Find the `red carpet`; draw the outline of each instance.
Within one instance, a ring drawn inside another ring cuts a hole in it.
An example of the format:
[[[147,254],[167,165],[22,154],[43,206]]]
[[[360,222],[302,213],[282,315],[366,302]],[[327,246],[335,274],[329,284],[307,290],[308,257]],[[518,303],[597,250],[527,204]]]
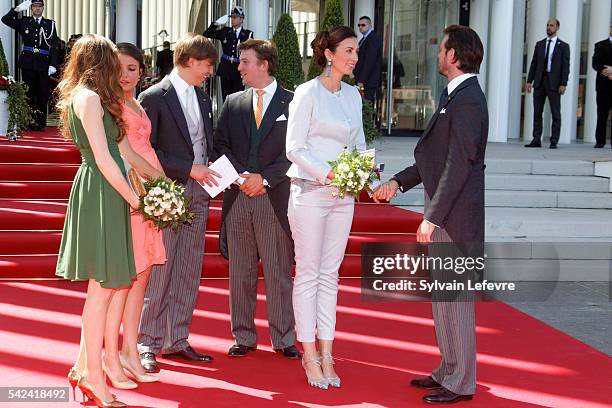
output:
[[[365,303],[361,301],[357,280],[342,279],[339,297],[337,336],[335,344],[336,367],[343,380],[342,389],[316,390],[307,386],[299,362],[287,360],[272,353],[268,335],[262,283],[258,305],[259,350],[244,359],[230,359],[224,355],[231,344],[226,280],[203,280],[191,330],[191,345],[214,355],[215,361],[207,366],[162,360],[161,383],[145,384],[135,391],[114,391],[131,406],[164,407],[396,407],[426,406],[419,400],[425,392],[408,386],[411,377],[428,373],[439,361],[432,324],[430,304],[424,303]],[[562,333],[502,303],[477,303],[478,369],[477,395],[474,400],[459,406],[492,408],[505,407],[551,407],[584,408],[609,407],[612,372],[609,357]],[[65,376],[78,351],[80,315],[84,299],[84,284],[63,282],[1,282],[0,287],[0,386],[67,386]],[[76,407],[76,402],[48,405]],[[13,407],[38,406],[19,403]]]
[[[45,132],[30,133],[18,142],[0,141],[0,278],[46,278],[53,277],[67,202],[73,179],[82,159],[72,142],[59,137],[56,130],[50,129]],[[357,204],[346,258],[341,269],[342,276],[360,276],[360,243],[368,241],[413,241],[415,232],[422,215],[391,206],[372,204],[365,195],[362,202]],[[203,277],[228,277],[228,262],[218,254],[218,232],[220,228],[221,202],[219,197],[211,202],[205,240],[205,260],[203,270]]]

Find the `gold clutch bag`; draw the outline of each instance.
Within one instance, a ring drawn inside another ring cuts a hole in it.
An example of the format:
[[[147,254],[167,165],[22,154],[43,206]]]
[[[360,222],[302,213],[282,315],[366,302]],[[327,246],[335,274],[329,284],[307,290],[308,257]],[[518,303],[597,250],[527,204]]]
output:
[[[127,175],[128,182],[130,186],[133,191],[137,196],[141,197],[146,195],[146,190],[142,181],[142,178],[138,172],[133,168],[129,168]]]

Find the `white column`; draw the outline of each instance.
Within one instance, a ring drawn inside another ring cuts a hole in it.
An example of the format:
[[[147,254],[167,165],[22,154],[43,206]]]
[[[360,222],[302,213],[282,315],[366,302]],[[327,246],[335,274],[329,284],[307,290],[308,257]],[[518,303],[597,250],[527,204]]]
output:
[[[9,69],[9,73],[11,76],[15,76],[14,55],[13,51],[14,45],[13,41],[15,33],[14,30],[4,24],[0,23],[0,37],[8,64]],[[9,0],[0,0],[0,11],[3,15],[9,11],[12,6],[13,2]]]
[[[527,50],[527,63],[526,72],[529,73],[529,68],[533,55],[535,44],[546,36],[546,26],[547,22],[550,17],[550,11],[551,7],[550,0],[531,0],[529,3],[529,9],[527,12],[527,25],[525,46]],[[533,117],[534,111],[533,96],[533,92],[525,95],[524,107],[523,140],[527,142],[531,141],[533,130]],[[548,108],[545,115],[546,119],[543,121],[543,136],[550,133],[550,121],[546,120],[550,117]]]
[[[128,42],[136,45],[137,35],[137,0],[118,0],[116,7],[116,42]]]
[[[365,16],[369,16],[374,24],[375,16],[375,4],[374,0],[360,0],[355,2],[354,10],[354,18],[353,27],[357,32],[357,25],[360,17]]]
[[[595,142],[595,134],[597,115],[595,83],[596,79],[596,71],[592,69],[592,60],[594,49],[594,44],[599,41],[606,39],[609,35],[609,26],[612,20],[612,3],[609,1],[591,0],[590,7],[588,42],[587,73],[583,120],[584,126],[584,142]]]
[[[481,87],[486,93],[487,85],[487,62],[489,55],[488,45],[489,29],[490,0],[472,0],[470,6],[470,11],[469,22],[470,26],[479,36],[483,44],[484,52],[484,57],[480,67],[480,71],[478,78]]]
[[[522,50],[522,40],[518,45],[516,40],[517,36],[513,35],[515,25],[522,24],[518,15],[517,10],[512,0],[491,0],[491,27],[495,27],[491,32],[490,44],[496,44],[490,47],[488,73],[488,83],[487,94],[489,113],[489,142],[506,142],[508,138],[508,133],[511,129],[510,122],[516,119],[515,104],[512,100],[512,96],[517,94],[511,88],[521,86],[515,80],[516,76],[514,72],[516,67],[512,60],[518,51],[514,51],[515,48]]]
[[[268,39],[269,35],[268,31],[269,27],[269,0],[248,0],[245,9],[245,16],[244,27],[252,31],[253,31],[254,38],[261,39]]]
[[[507,139],[519,139],[521,130],[520,119],[521,112],[522,74],[524,43],[525,0],[514,0],[514,13],[512,29],[512,51],[510,71],[510,90],[508,112],[509,117]]]
[[[557,4],[557,18],[560,22],[560,26],[558,38],[568,43],[570,48],[570,72],[566,92],[561,98],[561,112],[562,118],[560,139],[559,143],[567,144],[576,139],[577,111],[578,99],[579,67],[581,43],[582,11],[582,0],[559,0]]]

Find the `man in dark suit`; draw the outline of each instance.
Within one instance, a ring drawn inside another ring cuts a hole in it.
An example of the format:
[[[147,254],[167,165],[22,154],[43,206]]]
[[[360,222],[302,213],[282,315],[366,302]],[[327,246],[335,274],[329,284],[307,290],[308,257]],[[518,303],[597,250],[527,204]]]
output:
[[[159,371],[155,357],[160,351],[167,358],[176,358],[200,362],[211,362],[212,357],[195,351],[188,342],[189,328],[198,293],[204,253],[204,239],[208,214],[209,196],[199,183],[216,184],[215,177],[220,176],[206,166],[208,162],[214,160],[211,103],[210,99],[199,86],[212,74],[217,57],[216,49],[209,40],[200,35],[189,33],[175,46],[175,69],[160,82],[139,95],[139,100],[151,121],[151,143],[167,176],[186,185],[186,195],[192,197],[190,209],[194,214],[193,224],[179,226],[177,230],[163,229],[163,237],[168,261],[163,265],[154,266],[146,291],[141,320],[138,345],[143,366],[149,372]]]
[[[610,26],[610,37],[595,44],[594,53],[592,59],[592,68],[597,71],[596,84],[597,121],[596,132],[596,141],[595,148],[603,148],[606,143],[606,131],[610,109],[612,109],[612,23]]]
[[[239,45],[240,43],[253,38],[253,32],[242,27],[245,15],[242,7],[237,6],[233,8],[229,16],[225,15],[221,17],[210,25],[204,32],[204,36],[221,41],[223,53],[216,73],[221,79],[222,95],[224,102],[228,95],[237,92],[244,90],[244,86],[242,82],[238,67],[240,60]],[[224,26],[231,17],[231,27]]]
[[[42,16],[44,9],[44,2],[26,0],[2,17],[2,22],[17,31],[21,36],[24,44],[19,59],[23,82],[28,86],[27,96],[30,102],[30,107],[35,110],[34,121],[30,126],[31,130],[39,131],[46,129],[47,113],[47,108],[50,95],[50,81],[49,77],[57,72],[58,64],[57,46],[58,42],[57,32],[55,21]],[[19,13],[28,10],[31,6],[32,16],[24,16],[19,19]]]
[[[359,46],[358,61],[354,70],[354,76],[359,88],[364,88],[364,97],[372,102],[376,101],[381,81],[382,59],[382,43],[373,29],[370,17],[364,16],[359,19],[358,27],[363,36],[359,42]]]
[[[227,97],[221,112],[214,140],[217,156],[226,155],[245,180],[241,185],[235,185],[224,194],[220,240],[221,253],[230,260],[230,308],[232,333],[236,343],[228,350],[229,357],[241,357],[257,349],[257,334],[254,320],[257,300],[258,260],[262,261],[266,287],[269,328],[274,350],[289,358],[296,359],[302,357],[295,346],[294,321],[292,302],[292,281],[293,247],[287,215],[290,181],[286,174],[291,164],[286,156],[285,148],[288,108],[294,94],[282,88],[273,77],[278,67],[278,53],[276,47],[269,41],[251,39],[240,44],[241,59],[239,68],[244,84],[253,88]]]
[[[159,77],[162,78],[169,74],[172,70],[174,66],[173,61],[173,52],[170,48],[170,42],[164,40],[163,46],[163,50],[157,53],[156,67],[158,68]]]
[[[425,194],[424,218],[417,231],[417,241],[423,244],[446,242],[465,247],[470,246],[481,247],[484,240],[484,163],[488,132],[488,111],[485,97],[476,78],[483,56],[483,46],[477,34],[471,28],[456,25],[445,28],[444,38],[439,47],[439,72],[451,81],[444,90],[437,110],[431,119],[415,148],[414,154],[416,163],[398,173],[376,191],[374,196],[376,200],[390,200],[399,189],[404,192],[423,182]],[[475,391],[476,359],[474,306],[468,295],[465,301],[433,301],[432,306],[436,335],[442,358],[441,364],[429,377],[413,379],[411,385],[424,389],[437,391],[423,397],[424,401],[433,404],[452,403],[471,399]],[[433,279],[438,279],[437,270],[431,271]]]
[[[552,125],[550,141],[550,148],[555,150],[560,136],[561,122],[561,97],[566,89],[570,67],[570,49],[568,44],[558,39],[557,34],[560,24],[557,19],[552,18],[547,23],[547,38],[536,43],[527,79],[526,92],[530,93],[534,88],[534,115],[533,140],[525,147],[541,147],[541,138],[543,126],[542,117],[545,101],[548,98],[552,116]]]

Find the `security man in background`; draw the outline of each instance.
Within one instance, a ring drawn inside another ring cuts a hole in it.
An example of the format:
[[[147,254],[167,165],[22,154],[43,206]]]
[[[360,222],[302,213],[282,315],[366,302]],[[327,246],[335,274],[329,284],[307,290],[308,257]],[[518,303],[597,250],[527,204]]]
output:
[[[22,74],[22,78],[28,87],[27,96],[33,109],[37,111],[34,117],[34,122],[31,126],[31,130],[40,131],[46,129],[47,109],[50,91],[50,81],[49,77],[57,72],[57,53],[58,39],[55,21],[42,17],[45,2],[41,0],[25,0],[1,18],[2,22],[17,31],[21,36],[24,44],[19,59],[19,64]],[[31,6],[32,16],[24,16],[19,19],[19,13],[28,10]]]
[[[238,47],[239,43],[243,42],[253,37],[253,32],[242,27],[245,15],[242,7],[236,6],[232,10],[229,16],[225,15],[221,17],[209,26],[205,31],[203,35],[209,38],[220,40],[223,52],[216,73],[221,79],[222,95],[224,101],[229,94],[244,90],[244,88],[238,68],[240,61]],[[225,26],[231,16],[231,27]]]

